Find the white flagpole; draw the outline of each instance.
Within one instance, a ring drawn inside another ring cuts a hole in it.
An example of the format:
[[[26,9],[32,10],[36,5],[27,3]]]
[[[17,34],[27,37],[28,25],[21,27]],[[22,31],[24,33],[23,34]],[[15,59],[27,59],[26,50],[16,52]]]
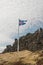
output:
[[[19,22],[18,24],[18,42],[17,47],[17,51],[19,51]]]

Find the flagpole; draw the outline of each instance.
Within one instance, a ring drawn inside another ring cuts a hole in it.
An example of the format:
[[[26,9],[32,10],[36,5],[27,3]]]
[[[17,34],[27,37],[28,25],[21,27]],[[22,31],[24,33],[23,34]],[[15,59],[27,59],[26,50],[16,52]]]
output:
[[[19,52],[19,21],[18,23],[18,43],[17,48],[17,52]]]
[[[18,48],[20,47],[19,44],[19,24],[21,25],[27,24],[23,22],[27,22],[27,20],[22,21],[19,20],[18,23],[18,39],[17,50],[17,51],[21,50]],[[20,23],[21,22],[21,24]]]

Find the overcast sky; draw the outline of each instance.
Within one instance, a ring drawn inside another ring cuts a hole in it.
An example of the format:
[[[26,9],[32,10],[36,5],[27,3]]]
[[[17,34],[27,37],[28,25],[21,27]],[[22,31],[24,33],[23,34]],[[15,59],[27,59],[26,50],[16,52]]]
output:
[[[24,34],[26,30],[27,32],[29,27],[29,29],[32,27],[36,25],[38,27],[39,26],[43,26],[43,0],[0,0],[0,52],[4,49],[6,45],[11,44],[14,42],[14,39],[17,35],[18,31],[18,25],[19,19],[27,19],[27,21],[26,25],[22,26],[20,26],[20,34]],[[39,22],[40,20],[40,24]],[[41,25],[41,23],[42,23],[42,24]],[[39,25],[38,26],[38,24],[39,24]],[[36,28],[36,27],[35,26],[35,28]],[[15,36],[15,37],[14,38],[14,36]]]

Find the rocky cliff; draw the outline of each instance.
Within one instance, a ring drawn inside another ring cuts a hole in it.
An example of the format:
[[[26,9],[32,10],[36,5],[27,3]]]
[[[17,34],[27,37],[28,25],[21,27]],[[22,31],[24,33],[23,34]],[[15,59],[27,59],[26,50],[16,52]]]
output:
[[[20,52],[22,50],[27,50],[34,51],[39,50],[43,50],[43,29],[41,28],[36,31],[34,32],[36,33],[29,33],[26,35],[22,37],[20,37],[19,42],[19,48]],[[17,51],[17,47],[18,41],[16,38],[15,41],[13,44],[13,46],[9,45],[6,46],[6,48],[3,52],[3,53],[8,52],[12,52]]]

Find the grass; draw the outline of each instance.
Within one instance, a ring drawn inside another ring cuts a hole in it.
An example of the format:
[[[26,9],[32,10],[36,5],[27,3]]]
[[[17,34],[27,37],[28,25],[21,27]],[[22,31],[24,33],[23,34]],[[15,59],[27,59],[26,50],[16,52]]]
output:
[[[42,51],[31,52],[31,51],[24,50],[24,51],[17,52],[13,52],[2,54],[0,54],[0,65],[35,65],[39,63],[39,59],[41,61],[42,58],[43,60],[43,55]]]

